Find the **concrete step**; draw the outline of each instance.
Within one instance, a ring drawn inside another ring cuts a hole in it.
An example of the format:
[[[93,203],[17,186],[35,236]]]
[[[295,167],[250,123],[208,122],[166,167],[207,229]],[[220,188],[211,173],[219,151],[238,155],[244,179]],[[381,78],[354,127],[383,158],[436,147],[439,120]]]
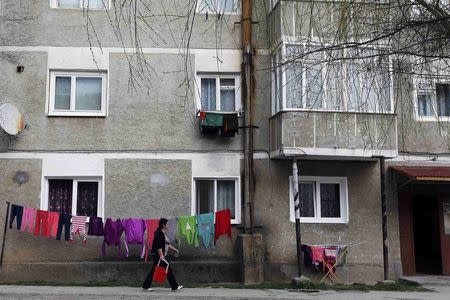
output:
[[[85,262],[36,262],[4,263],[0,271],[0,283],[24,282],[37,281],[46,281],[68,283],[80,283],[94,281],[98,281],[139,282],[144,280],[145,276],[151,267],[151,263],[136,261],[89,261]],[[181,282],[196,282],[203,283],[226,282],[239,282],[241,279],[241,269],[239,261],[235,260],[210,259],[204,260],[179,260],[171,262],[176,276],[177,280]]]

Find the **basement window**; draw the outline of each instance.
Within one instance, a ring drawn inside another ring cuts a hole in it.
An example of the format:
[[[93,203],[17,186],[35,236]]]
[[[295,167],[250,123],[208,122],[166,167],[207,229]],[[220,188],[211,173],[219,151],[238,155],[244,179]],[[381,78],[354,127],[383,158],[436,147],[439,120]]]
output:
[[[347,177],[317,177],[299,176],[298,186],[300,201],[300,221],[304,223],[348,223],[348,202]],[[290,188],[290,220],[295,223],[294,199],[292,177],[290,177],[291,181]]]
[[[230,209],[231,213],[231,220],[233,224],[240,224],[240,211],[239,188],[239,178],[218,178],[214,179],[210,178],[197,178],[194,180],[195,188],[195,200],[194,205],[196,214],[215,212],[225,209]]]

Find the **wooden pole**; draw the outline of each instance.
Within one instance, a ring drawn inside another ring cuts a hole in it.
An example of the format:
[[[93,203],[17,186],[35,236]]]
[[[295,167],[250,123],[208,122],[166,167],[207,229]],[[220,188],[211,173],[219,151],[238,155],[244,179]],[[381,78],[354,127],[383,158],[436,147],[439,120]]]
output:
[[[300,202],[298,184],[298,171],[297,160],[294,156],[292,165],[293,183],[294,205],[295,217],[296,239],[297,256],[298,272],[298,276],[301,277],[302,275],[302,262],[301,247],[301,243],[300,210]]]
[[[243,53],[242,76],[242,96],[244,107],[245,132],[244,137],[244,199],[245,203],[244,222],[246,227],[253,233],[254,223],[254,201],[253,197],[254,185],[253,142],[253,110],[254,88],[253,48],[252,47],[252,0],[242,0],[242,45]]]
[[[2,242],[2,245],[0,259],[0,267],[2,266],[3,262],[4,252],[5,242],[7,230],[9,217],[10,203],[11,202],[5,202],[7,203],[7,207],[5,220],[4,231]]]

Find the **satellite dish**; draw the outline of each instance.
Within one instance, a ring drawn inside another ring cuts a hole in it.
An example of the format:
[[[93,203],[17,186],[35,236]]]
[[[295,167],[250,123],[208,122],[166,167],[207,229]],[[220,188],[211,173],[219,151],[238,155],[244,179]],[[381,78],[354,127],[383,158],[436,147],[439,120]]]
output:
[[[4,103],[0,108],[0,127],[6,132],[11,135],[17,135],[25,128],[25,124],[23,116],[15,106],[8,103]]]

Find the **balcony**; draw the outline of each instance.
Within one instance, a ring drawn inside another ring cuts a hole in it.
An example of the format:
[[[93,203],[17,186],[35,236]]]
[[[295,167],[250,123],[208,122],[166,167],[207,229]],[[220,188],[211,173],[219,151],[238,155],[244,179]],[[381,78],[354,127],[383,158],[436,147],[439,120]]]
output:
[[[279,159],[302,156],[312,158],[347,159],[366,159],[378,156],[389,158],[396,157],[398,153],[397,136],[397,119],[395,114],[377,113],[301,111],[280,111],[270,119],[270,157]]]

